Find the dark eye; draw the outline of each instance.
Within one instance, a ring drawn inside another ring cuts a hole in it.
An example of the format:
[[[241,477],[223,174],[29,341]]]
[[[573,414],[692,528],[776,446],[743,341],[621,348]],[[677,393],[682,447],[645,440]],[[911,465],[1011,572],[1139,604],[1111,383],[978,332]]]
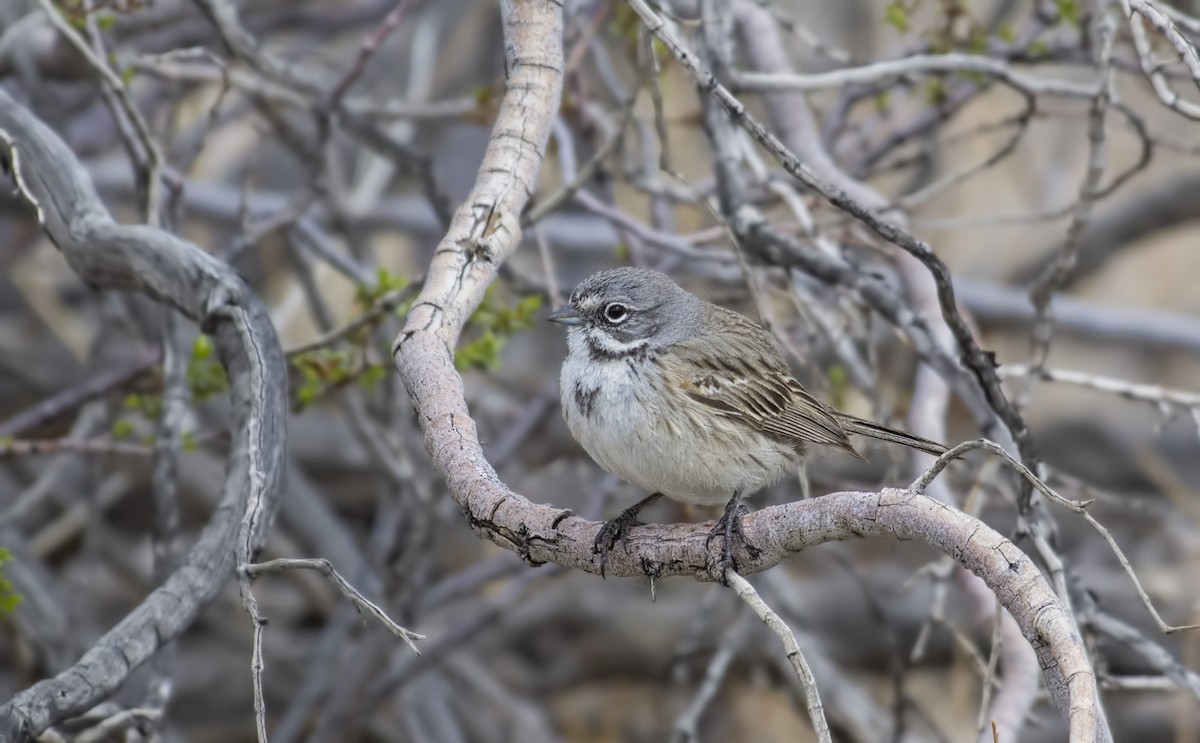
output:
[[[604,310],[604,315],[607,320],[613,324],[617,324],[625,320],[629,314],[628,308],[623,304],[614,302],[607,305]]]

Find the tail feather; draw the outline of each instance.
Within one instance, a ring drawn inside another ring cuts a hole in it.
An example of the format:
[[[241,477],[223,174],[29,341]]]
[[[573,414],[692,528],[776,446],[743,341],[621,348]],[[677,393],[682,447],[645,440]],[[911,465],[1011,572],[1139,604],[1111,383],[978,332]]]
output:
[[[838,420],[844,430],[848,433],[861,435],[880,440],[896,443],[937,456],[944,453],[948,450],[944,445],[869,421],[842,413],[837,413]]]

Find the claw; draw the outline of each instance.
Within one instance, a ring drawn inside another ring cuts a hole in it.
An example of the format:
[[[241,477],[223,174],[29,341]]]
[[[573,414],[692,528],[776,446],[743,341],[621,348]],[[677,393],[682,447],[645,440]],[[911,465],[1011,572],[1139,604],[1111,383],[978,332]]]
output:
[[[631,519],[624,519],[624,512],[620,517],[606,522],[600,530],[593,545],[593,554],[599,554],[600,573],[601,577],[605,578],[605,567],[609,552],[619,544],[624,542],[631,527],[642,524],[635,517]]]
[[[646,506],[660,498],[661,494],[655,493],[626,509],[617,517],[605,523],[599,531],[593,545],[593,554],[599,555],[600,577],[605,578],[605,567],[609,552],[619,544],[624,542],[628,535],[628,530],[643,523],[637,518],[639,512]]]
[[[735,495],[728,503],[723,515],[711,531],[706,540],[706,547],[716,537],[722,537],[722,549],[719,574],[711,576],[722,585],[728,585],[726,575],[729,570],[738,571],[733,559],[733,550],[735,537],[743,546],[751,557],[756,556],[760,551],[745,541],[741,526],[741,517],[750,512],[748,508],[740,502],[740,495]]]

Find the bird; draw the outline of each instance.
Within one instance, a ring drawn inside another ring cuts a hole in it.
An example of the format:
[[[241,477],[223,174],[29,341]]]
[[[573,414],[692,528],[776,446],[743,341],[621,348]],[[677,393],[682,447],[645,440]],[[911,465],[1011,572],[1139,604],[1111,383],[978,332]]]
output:
[[[864,459],[848,437],[860,435],[900,444],[938,456],[946,451],[944,445],[836,410],[811,394],[794,376],[771,334],[748,317],[695,296],[659,270],[626,266],[593,273],[574,288],[567,303],[550,313],[548,320],[566,327],[568,351],[560,370],[561,411],[573,437],[600,467],[650,494],[602,526],[593,545],[602,577],[609,552],[625,539],[642,509],[664,496],[683,503],[726,506],[708,539],[723,539],[717,580],[724,583],[726,571],[733,568],[733,541],[738,538],[752,556],[756,550],[741,537],[742,500],[795,471],[814,444],[828,446]]]

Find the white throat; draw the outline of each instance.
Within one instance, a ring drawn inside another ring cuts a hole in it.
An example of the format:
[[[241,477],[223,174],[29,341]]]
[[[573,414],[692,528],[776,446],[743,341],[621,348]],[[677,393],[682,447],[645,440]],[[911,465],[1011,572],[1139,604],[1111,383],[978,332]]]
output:
[[[626,357],[647,349],[649,345],[649,339],[640,339],[624,342],[603,331],[593,328],[572,328],[568,334],[568,346],[572,354],[578,353],[597,362],[612,361],[622,361]]]

